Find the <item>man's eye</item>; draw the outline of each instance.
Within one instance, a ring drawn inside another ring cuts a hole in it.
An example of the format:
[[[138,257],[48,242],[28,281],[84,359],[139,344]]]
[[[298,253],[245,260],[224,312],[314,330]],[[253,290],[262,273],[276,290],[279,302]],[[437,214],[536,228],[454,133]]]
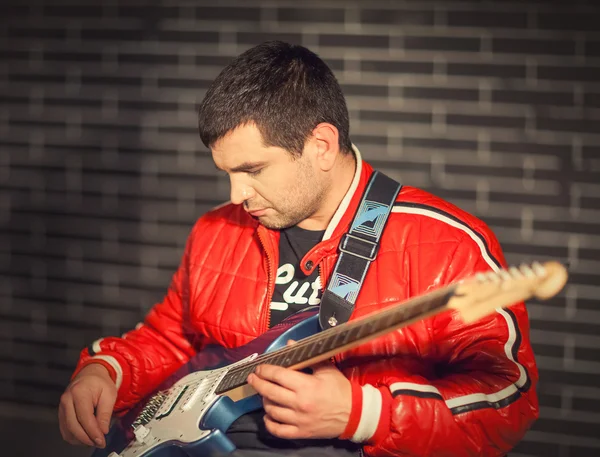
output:
[[[253,176],[258,176],[263,170],[263,168],[255,170],[251,171],[248,171],[248,175]]]

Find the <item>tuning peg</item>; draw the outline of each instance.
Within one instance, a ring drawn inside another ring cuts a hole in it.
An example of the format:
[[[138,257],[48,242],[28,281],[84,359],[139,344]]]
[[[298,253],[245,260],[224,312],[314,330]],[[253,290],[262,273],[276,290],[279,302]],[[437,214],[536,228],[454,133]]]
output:
[[[523,274],[519,269],[513,266],[514,267],[510,267],[508,271],[512,278],[517,279],[522,279],[524,275]]]
[[[534,278],[537,276],[536,275],[532,269],[528,264],[521,264],[519,267],[520,272],[526,277],[529,278]]]
[[[546,276],[546,269],[538,262],[534,262],[532,265],[533,271],[537,276],[542,277]]]
[[[476,272],[475,278],[477,281],[483,283],[488,281],[488,278],[485,273],[479,272],[477,274]]]

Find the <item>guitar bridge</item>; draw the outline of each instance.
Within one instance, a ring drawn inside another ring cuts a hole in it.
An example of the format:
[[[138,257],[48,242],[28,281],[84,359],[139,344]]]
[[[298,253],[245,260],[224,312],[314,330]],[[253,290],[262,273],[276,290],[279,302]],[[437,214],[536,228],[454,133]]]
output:
[[[159,392],[151,397],[140,413],[136,418],[130,426],[135,429],[141,425],[145,425],[149,423],[155,415],[158,410],[162,405],[168,396],[168,392]]]

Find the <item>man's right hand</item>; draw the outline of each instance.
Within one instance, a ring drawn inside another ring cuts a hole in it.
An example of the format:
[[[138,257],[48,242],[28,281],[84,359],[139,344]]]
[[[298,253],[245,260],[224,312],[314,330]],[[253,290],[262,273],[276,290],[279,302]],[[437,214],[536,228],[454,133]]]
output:
[[[71,382],[61,397],[59,408],[59,425],[63,439],[72,444],[78,445],[82,444],[101,448],[105,447],[105,439],[104,435],[108,433],[110,421],[117,394],[117,389],[107,369],[102,364],[94,363],[83,368]]]

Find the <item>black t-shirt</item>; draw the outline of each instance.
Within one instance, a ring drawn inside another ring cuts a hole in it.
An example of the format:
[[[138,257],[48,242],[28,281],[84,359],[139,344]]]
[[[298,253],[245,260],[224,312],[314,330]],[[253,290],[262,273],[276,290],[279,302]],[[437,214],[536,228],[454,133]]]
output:
[[[314,268],[309,276],[304,275],[300,267],[301,260],[323,237],[325,231],[311,231],[302,229],[298,227],[292,227],[281,231],[279,247],[280,255],[275,288],[271,303],[270,328],[294,313],[310,306],[319,306],[322,293],[318,268]],[[263,409],[243,415],[228,428],[227,435],[239,449],[277,449],[283,454],[297,448],[315,447],[321,450],[327,449],[333,456],[353,456],[358,455],[360,446],[349,441],[333,439],[313,440],[283,440],[272,435],[266,430],[263,419],[265,413]]]
[[[280,255],[275,287],[270,308],[270,328],[294,313],[310,306],[319,306],[322,293],[318,267],[314,268],[309,276],[305,275],[299,266],[302,259],[323,237],[325,231],[310,231],[295,226],[281,231],[279,246]]]

